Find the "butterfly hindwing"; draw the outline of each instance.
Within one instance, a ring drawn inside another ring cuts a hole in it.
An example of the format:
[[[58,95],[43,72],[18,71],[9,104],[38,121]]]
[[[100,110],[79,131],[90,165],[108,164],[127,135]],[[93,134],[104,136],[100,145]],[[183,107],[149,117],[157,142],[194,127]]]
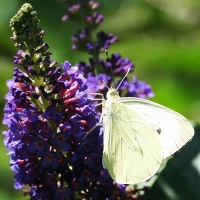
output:
[[[164,158],[166,158],[173,154],[180,149],[189,141],[190,141],[194,134],[194,130],[190,123],[187,120],[187,119],[178,113],[170,109],[156,103],[152,102],[148,100],[137,98],[128,97],[126,98],[120,98],[117,102],[122,103],[129,107],[129,109],[135,112],[140,113],[145,120],[152,124],[158,130],[161,141],[163,148],[164,154]]]

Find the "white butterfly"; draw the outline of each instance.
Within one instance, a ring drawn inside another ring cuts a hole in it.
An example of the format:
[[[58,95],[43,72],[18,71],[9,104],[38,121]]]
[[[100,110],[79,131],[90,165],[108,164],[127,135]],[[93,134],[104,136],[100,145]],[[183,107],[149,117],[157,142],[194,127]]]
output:
[[[173,154],[184,146],[189,141],[190,141],[194,134],[194,129],[185,117],[174,111],[156,103],[144,99],[129,97],[120,98],[117,89],[111,88],[107,91],[106,100],[102,97],[102,114],[98,125],[103,125],[104,132],[103,153],[103,164],[107,169],[109,173],[115,182],[123,184],[132,184],[146,181],[152,177],[159,169],[163,160]]]

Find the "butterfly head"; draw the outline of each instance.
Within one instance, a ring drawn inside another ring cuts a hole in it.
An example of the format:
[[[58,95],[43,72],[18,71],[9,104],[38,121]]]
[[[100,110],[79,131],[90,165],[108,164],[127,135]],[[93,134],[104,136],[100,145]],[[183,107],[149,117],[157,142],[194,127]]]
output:
[[[119,98],[119,94],[117,90],[118,89],[112,88],[110,88],[107,93],[106,95],[107,99],[115,98]]]

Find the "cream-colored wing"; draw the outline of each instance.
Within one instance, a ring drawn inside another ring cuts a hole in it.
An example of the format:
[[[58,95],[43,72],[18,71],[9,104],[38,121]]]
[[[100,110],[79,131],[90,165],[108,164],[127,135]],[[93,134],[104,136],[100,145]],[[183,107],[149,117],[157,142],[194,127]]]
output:
[[[104,129],[104,142],[103,159],[107,169],[113,180],[118,183],[125,184],[132,184],[145,181],[151,178],[158,170],[160,166],[163,159],[163,151],[158,133],[152,124],[147,121],[139,114],[129,108],[130,106],[123,103],[114,103],[109,110],[105,111],[104,109],[103,125]]]
[[[186,118],[174,111],[156,103],[152,102],[148,100],[137,98],[128,97],[126,98],[121,98],[117,101],[120,103],[124,103],[127,107],[128,105],[129,109],[142,115],[145,120],[154,125],[154,126],[158,131],[161,141],[163,148],[164,154],[164,158],[166,158],[173,154],[180,149],[189,141],[190,141],[194,134],[194,130],[193,128]]]

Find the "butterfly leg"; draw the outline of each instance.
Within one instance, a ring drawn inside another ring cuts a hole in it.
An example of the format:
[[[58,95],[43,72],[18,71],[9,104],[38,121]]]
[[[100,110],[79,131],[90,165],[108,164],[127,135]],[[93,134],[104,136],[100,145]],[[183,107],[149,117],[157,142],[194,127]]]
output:
[[[86,135],[82,138],[82,140],[86,138],[89,134],[91,132],[97,127],[100,126],[102,126],[102,123],[99,123],[97,124],[88,131]]]
[[[97,95],[98,95],[102,96],[102,100],[103,98],[103,94],[99,93],[96,93],[84,91],[88,94]]]
[[[95,107],[100,106],[98,105],[102,105],[102,103],[98,103],[100,104],[96,104]]]
[[[86,93],[94,95],[100,95],[102,97],[100,98],[87,98],[90,100],[94,101],[99,100],[103,101],[104,99],[103,94],[99,93],[94,93],[86,92]],[[100,105],[99,103],[98,105]]]
[[[103,100],[100,98],[86,98],[93,101],[98,100]]]
[[[88,131],[86,135],[82,138],[82,140],[86,138],[90,132],[94,130],[96,127],[101,126],[102,126],[103,116],[103,114],[101,114],[100,119],[98,123],[99,124],[97,124]]]

